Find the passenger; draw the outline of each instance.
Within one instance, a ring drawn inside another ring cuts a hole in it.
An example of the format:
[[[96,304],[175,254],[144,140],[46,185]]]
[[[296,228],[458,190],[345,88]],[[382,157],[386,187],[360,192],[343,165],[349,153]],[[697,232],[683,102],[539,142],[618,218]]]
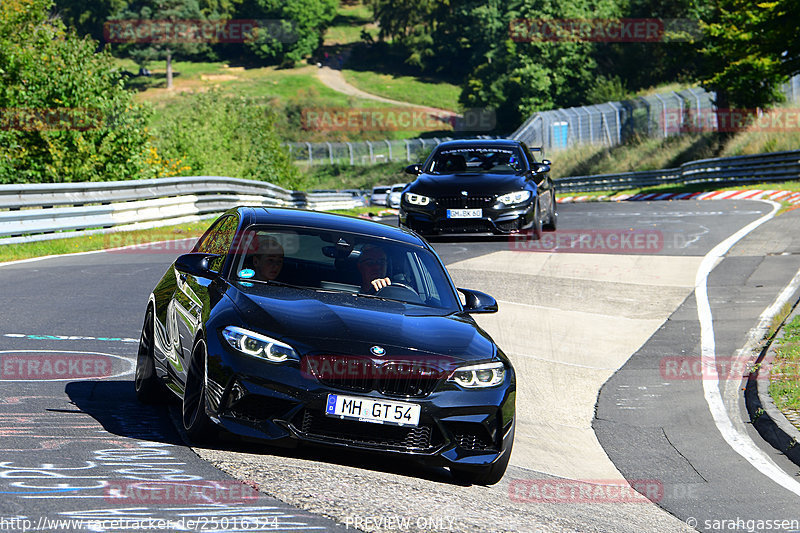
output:
[[[267,281],[276,279],[282,269],[284,257],[284,250],[278,240],[271,236],[261,235],[256,237],[258,243],[257,248],[252,258],[256,279]]]
[[[373,245],[367,245],[362,249],[358,260],[357,267],[362,277],[361,292],[365,294],[375,294],[381,289],[391,284],[391,280],[386,276],[387,264],[387,258],[386,254],[380,247]]]

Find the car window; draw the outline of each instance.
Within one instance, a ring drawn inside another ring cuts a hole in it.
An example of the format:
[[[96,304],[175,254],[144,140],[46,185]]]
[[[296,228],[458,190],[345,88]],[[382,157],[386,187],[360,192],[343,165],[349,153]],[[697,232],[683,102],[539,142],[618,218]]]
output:
[[[238,224],[238,216],[229,215],[221,218],[212,226],[200,240],[196,247],[196,251],[200,252],[217,254],[221,256],[210,263],[209,267],[213,270],[218,272],[224,263],[225,258],[229,251],[235,235]]]
[[[480,173],[516,173],[526,168],[521,150],[517,147],[472,146],[468,147],[444,148],[438,150],[430,160],[426,172],[431,174]]]
[[[398,301],[409,305],[433,307],[455,311],[458,307],[454,289],[438,259],[426,248],[397,241],[376,238],[367,235],[302,227],[260,225],[250,227],[244,233],[242,251],[234,265],[234,279],[294,286],[298,288],[343,292]],[[377,277],[389,277],[391,286],[376,293],[369,291],[368,270],[362,263],[383,268]],[[259,268],[261,258],[267,251],[274,258],[276,252],[281,255],[282,265],[278,271]]]

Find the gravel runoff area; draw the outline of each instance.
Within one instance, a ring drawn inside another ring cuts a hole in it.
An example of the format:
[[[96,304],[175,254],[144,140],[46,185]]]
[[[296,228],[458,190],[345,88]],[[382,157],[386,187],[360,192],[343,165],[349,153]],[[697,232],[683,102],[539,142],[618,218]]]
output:
[[[454,483],[445,469],[427,469],[401,461],[384,462],[350,453],[322,450],[287,452],[269,449],[230,449],[226,450],[193,448],[198,455],[232,476],[256,485],[264,493],[302,509],[334,519],[349,528],[369,532],[436,531],[467,532],[482,531],[547,532],[595,531],[599,532],[694,531],[664,512],[656,512],[653,505],[636,494],[624,503],[593,503],[579,496],[575,502],[531,502],[533,494],[544,494],[562,480],[551,476],[511,466],[501,482],[491,487],[461,485]],[[595,486],[593,493],[602,499],[610,488]]]

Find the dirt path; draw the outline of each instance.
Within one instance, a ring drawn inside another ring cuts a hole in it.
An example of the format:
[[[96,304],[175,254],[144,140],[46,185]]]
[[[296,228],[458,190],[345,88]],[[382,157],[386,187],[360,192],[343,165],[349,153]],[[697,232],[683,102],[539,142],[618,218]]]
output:
[[[327,66],[324,66],[318,69],[317,74],[320,81],[331,89],[341,93],[360,98],[374,100],[399,106],[416,108],[438,116],[458,116],[458,114],[452,111],[414,104],[407,102],[394,100],[371,94],[363,91],[349,84],[344,78],[341,71]]]

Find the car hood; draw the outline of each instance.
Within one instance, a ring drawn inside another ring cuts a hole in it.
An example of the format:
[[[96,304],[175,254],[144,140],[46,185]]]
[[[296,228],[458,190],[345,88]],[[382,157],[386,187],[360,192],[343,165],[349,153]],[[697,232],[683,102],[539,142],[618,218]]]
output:
[[[470,196],[498,194],[520,190],[526,187],[527,183],[523,176],[512,174],[476,174],[461,173],[457,174],[439,175],[422,174],[410,185],[409,192],[430,196],[441,196],[460,195],[462,191],[467,191]]]
[[[303,355],[311,353],[346,354],[370,356],[372,346],[378,346],[386,350],[386,357],[408,357],[445,356],[450,360],[464,361],[487,360],[495,355],[495,346],[490,338],[469,316],[395,302],[359,296],[349,293],[254,284],[250,287],[238,287],[234,284],[230,295],[239,311],[246,327],[270,335],[290,344]]]

